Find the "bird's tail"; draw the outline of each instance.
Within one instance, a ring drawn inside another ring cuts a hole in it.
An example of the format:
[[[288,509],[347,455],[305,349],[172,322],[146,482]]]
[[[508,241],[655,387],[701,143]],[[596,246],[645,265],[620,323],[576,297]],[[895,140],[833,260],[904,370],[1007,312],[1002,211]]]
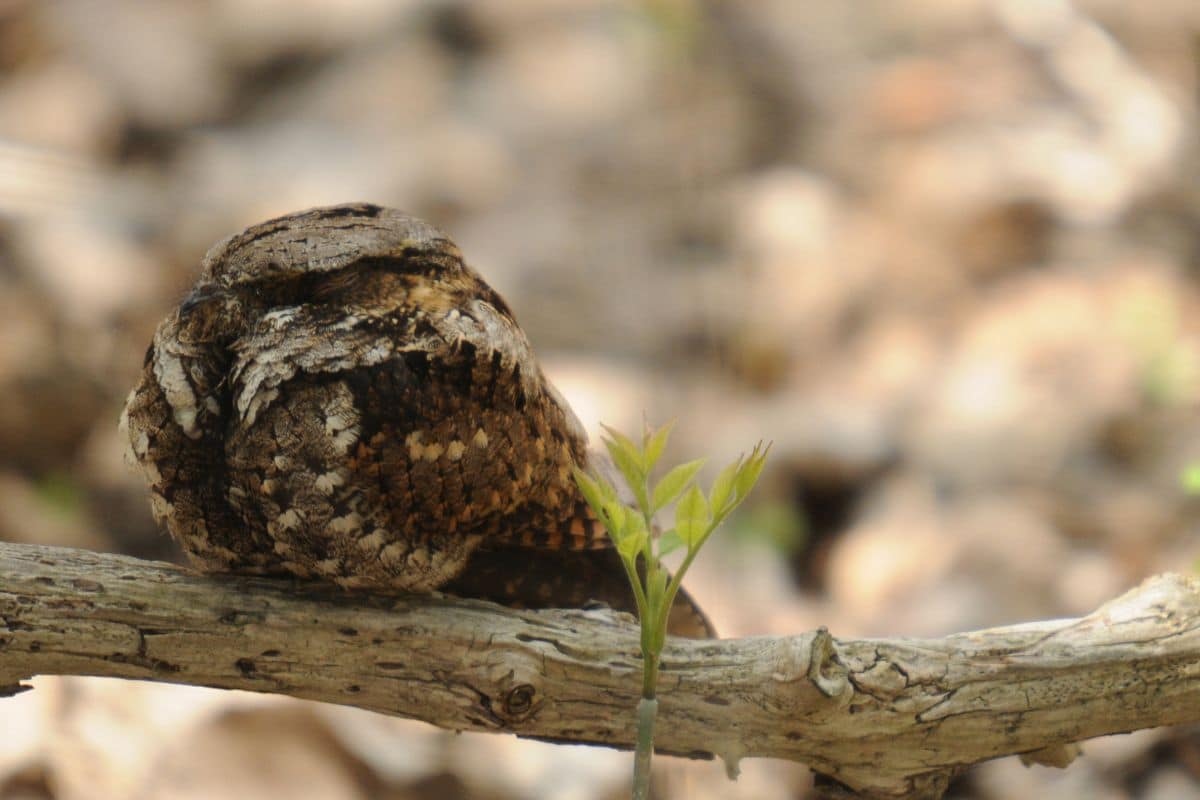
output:
[[[508,532],[500,531],[491,541],[499,545],[535,549],[541,551],[574,550],[596,550],[612,548],[613,544],[604,526],[596,517],[590,506],[579,496],[573,500],[573,510],[564,520],[550,523],[542,519],[533,525]]]
[[[484,599],[517,608],[583,608],[598,602],[620,611],[636,614],[636,604],[625,570],[615,549],[546,550],[516,546],[476,551],[464,573],[442,589],[450,594]],[[668,633],[689,638],[716,638],[717,634],[708,618],[682,587],[676,596],[668,621]]]

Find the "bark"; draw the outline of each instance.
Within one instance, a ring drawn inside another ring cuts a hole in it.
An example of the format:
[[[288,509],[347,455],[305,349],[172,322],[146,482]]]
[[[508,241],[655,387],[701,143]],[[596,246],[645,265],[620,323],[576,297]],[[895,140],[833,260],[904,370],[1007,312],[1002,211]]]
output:
[[[277,693],[416,718],[447,729],[505,732],[531,738],[629,748],[634,742],[640,679],[637,630],[628,617],[604,611],[518,611],[483,602],[442,597],[381,597],[313,589],[290,582],[194,574],[172,565],[70,549],[0,543],[0,695],[21,691],[20,680],[43,674],[105,676]],[[1186,577],[1157,576],[1084,618],[1030,623],[933,639],[838,640],[823,630],[790,636],[721,640],[670,639],[663,654],[657,745],[666,753],[723,757],[732,773],[742,757],[786,758],[806,762],[829,783],[828,793],[868,797],[938,797],[958,769],[1009,753],[1065,767],[1075,753],[1072,743],[1094,736],[1200,720],[1200,584]]]

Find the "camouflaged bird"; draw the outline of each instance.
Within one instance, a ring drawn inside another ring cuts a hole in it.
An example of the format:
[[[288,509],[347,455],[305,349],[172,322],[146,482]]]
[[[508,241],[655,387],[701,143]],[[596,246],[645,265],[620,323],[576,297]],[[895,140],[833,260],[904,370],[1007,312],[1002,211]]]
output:
[[[422,592],[438,589],[525,606],[578,606],[593,600],[628,611],[634,605],[619,558],[573,482],[572,466],[589,466],[585,432],[570,408],[542,373],[526,338],[503,299],[468,266],[449,237],[419,219],[373,205],[355,204],[309,210],[262,223],[215,245],[204,258],[202,274],[188,297],[159,325],[121,419],[133,456],[150,486],[153,513],[202,571],[290,575],[366,590]],[[673,632],[701,636],[713,634],[701,611],[682,592],[671,617]]]

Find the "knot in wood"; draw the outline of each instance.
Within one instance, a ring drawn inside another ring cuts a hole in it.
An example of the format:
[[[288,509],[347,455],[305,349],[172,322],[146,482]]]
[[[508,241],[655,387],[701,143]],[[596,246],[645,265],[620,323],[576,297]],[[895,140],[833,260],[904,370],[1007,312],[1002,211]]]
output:
[[[522,722],[534,716],[542,704],[542,676],[536,666],[516,652],[495,651],[487,655],[492,685],[488,693],[491,712],[495,718],[508,725]]]
[[[523,683],[512,688],[505,693],[502,706],[504,715],[513,721],[525,718],[533,709],[536,696],[536,690],[534,686],[527,683]]]
[[[833,637],[825,627],[821,626],[814,634],[810,647],[810,658],[808,670],[808,677],[821,694],[833,701],[840,707],[847,705],[853,695],[854,691],[848,677],[848,670],[838,661]]]

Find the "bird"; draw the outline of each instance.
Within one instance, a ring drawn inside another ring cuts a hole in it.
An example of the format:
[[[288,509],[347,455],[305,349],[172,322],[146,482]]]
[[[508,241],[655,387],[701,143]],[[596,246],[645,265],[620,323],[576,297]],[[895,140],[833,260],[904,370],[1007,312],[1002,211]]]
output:
[[[130,456],[147,482],[152,513],[201,572],[285,576],[336,584],[348,590],[413,593],[441,591],[524,607],[586,607],[594,602],[627,612],[636,608],[623,565],[603,527],[573,481],[573,469],[593,469],[603,458],[588,448],[586,431],[564,398],[546,377],[508,304],[466,261],[450,237],[417,217],[372,203],[318,207],[268,220],[218,242],[205,254],[195,286],[158,326],[120,418]],[[683,590],[671,612],[670,631],[696,638],[716,635],[705,614]]]

